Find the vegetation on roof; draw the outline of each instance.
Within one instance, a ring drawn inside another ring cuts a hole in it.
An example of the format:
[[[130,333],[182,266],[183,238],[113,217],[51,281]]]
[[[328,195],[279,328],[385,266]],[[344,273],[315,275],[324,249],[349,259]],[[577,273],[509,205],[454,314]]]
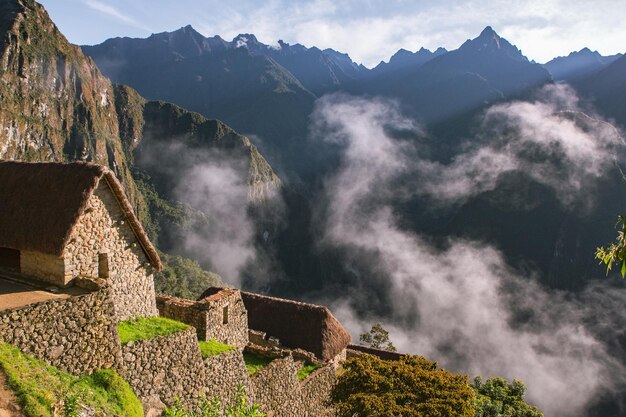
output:
[[[171,319],[160,317],[151,317],[147,318],[138,318],[120,322],[118,326],[118,330],[121,343],[125,344],[136,341],[150,339],[159,336],[166,336],[186,330],[190,328],[188,325]]]
[[[80,410],[87,409],[94,410],[95,415],[115,417],[140,417],[144,415],[141,403],[130,387],[114,370],[108,369],[98,371],[91,375],[78,378],[73,376],[21,352],[7,343],[0,343],[0,369],[6,374],[9,387],[15,392],[18,401],[26,417],[38,417],[71,416],[79,415]]]
[[[249,375],[253,375],[264,368],[270,364],[274,360],[271,358],[264,357],[248,352],[243,353],[245,365]]]
[[[310,364],[305,364],[299,371],[297,375],[299,381],[300,380],[301,381],[305,379],[314,372],[321,367],[320,365]]]
[[[230,345],[218,342],[217,340],[213,339],[207,341],[198,341],[202,357],[205,358],[218,355],[229,352],[235,349],[235,346]]]

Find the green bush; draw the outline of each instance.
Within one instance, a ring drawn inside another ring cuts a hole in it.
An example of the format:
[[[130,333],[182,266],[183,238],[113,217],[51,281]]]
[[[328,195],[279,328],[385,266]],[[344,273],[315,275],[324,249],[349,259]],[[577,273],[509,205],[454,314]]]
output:
[[[159,336],[167,336],[190,328],[190,326],[180,322],[166,318],[160,317],[150,317],[146,318],[136,318],[118,323],[118,331],[121,343],[124,344],[140,340],[150,339]]]
[[[543,414],[535,407],[528,404],[524,401],[524,396],[526,388],[522,381],[515,380],[511,383],[504,379],[499,377],[488,378],[484,384],[480,377],[475,377],[473,387],[476,392],[476,417],[543,417]]]
[[[143,417],[143,411],[141,403],[127,383],[113,370],[100,370],[92,375],[79,378],[73,376],[21,352],[17,349],[5,343],[0,343],[0,368],[6,374],[9,387],[15,392],[18,401],[26,417],[55,417],[61,415],[65,417],[72,417],[80,415],[80,410],[87,408],[93,408],[97,415],[112,417]]]
[[[209,400],[205,399],[198,404],[197,411],[193,412],[186,410],[179,401],[173,406],[165,409],[162,417],[252,417],[265,417],[266,415],[260,411],[260,406],[255,404],[247,406],[247,396],[243,386],[239,385],[235,396],[231,404],[226,407],[222,413],[222,405],[219,400]]]
[[[369,354],[347,360],[343,365],[344,372],[338,377],[338,381],[332,392],[332,398],[338,417],[366,416],[389,417],[401,416],[406,417],[473,417],[475,412],[475,395],[467,377],[463,375],[456,375],[438,368],[437,364],[419,356],[406,356],[396,361],[384,361]]]

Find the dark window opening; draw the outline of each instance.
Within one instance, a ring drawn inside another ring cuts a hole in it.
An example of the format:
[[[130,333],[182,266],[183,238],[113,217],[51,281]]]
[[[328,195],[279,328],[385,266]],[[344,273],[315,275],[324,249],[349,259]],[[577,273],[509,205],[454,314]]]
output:
[[[109,257],[108,253],[100,253],[98,256],[98,277],[101,278],[109,278]]]
[[[0,267],[5,268],[20,269],[20,252],[17,250],[6,248],[0,248]]]
[[[228,316],[228,305],[224,307],[223,308],[223,324],[228,324],[229,317]]]

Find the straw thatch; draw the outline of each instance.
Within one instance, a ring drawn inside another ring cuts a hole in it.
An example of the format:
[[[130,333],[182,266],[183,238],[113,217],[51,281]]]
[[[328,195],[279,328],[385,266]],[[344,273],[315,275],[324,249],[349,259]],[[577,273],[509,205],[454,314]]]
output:
[[[263,331],[269,335],[278,338],[284,346],[294,349],[299,348],[315,354],[319,358],[325,360],[333,359],[337,355],[350,343],[351,339],[349,334],[327,307],[245,292],[241,292],[242,299],[248,312],[248,322],[251,329]],[[210,288],[199,298],[202,299],[220,292],[220,288]]]
[[[35,163],[15,161],[0,161],[0,247],[39,252],[58,256],[62,255],[73,228],[83,213],[89,199],[103,178],[115,196],[128,222],[147,256],[155,268],[161,269],[162,265],[157,252],[149,240],[126,197],[123,187],[112,172],[104,166],[84,162],[62,163],[51,162]]]

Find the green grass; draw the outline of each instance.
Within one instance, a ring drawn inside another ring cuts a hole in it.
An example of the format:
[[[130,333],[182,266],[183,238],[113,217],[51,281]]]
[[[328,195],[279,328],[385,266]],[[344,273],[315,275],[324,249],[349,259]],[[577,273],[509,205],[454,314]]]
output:
[[[216,339],[212,339],[208,341],[198,341],[202,357],[205,358],[222,354],[233,350],[236,347],[231,345],[221,343],[215,340]]]
[[[97,415],[127,417],[140,417],[144,415],[141,403],[127,383],[113,370],[108,369],[97,371],[92,375],[79,378],[73,376],[21,352],[17,349],[5,343],[0,343],[0,368],[6,374],[9,387],[14,391],[26,417],[52,417],[57,414],[52,410],[56,407],[61,407],[62,401],[66,404],[80,404],[94,409]]]
[[[253,375],[270,364],[273,360],[272,358],[269,358],[258,356],[249,352],[245,352],[243,353],[245,365],[249,375]]]
[[[140,340],[150,339],[159,336],[166,336],[191,328],[184,323],[161,317],[150,317],[148,318],[138,318],[120,322],[118,326],[118,330],[121,343],[124,344]]]
[[[298,373],[297,378],[301,381],[305,379],[314,372],[322,366],[311,364],[307,364],[302,367]]]

